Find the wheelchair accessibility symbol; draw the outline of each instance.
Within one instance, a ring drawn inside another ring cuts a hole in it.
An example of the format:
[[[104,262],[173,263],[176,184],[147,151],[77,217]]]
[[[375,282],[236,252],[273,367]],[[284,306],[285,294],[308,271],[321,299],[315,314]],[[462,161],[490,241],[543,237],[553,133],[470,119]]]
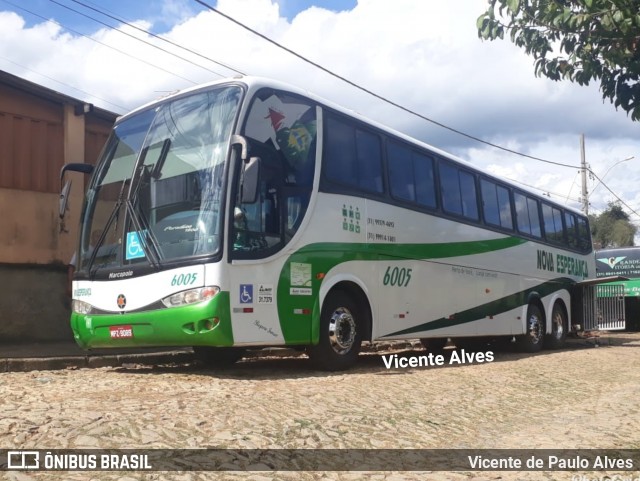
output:
[[[138,232],[128,232],[126,242],[126,256],[125,256],[127,260],[145,257],[145,254],[141,244]]]
[[[247,304],[252,303],[253,299],[253,285],[251,284],[241,284],[240,287],[240,291],[239,295],[240,303],[245,304]]]

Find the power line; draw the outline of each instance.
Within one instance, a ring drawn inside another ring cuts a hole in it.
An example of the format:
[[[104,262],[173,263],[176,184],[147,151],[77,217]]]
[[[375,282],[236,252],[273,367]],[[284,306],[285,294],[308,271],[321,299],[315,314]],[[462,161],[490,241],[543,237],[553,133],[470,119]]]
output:
[[[99,20],[61,3],[55,0],[48,0],[51,2],[64,8],[80,15],[104,26],[143,43],[179,59],[223,78],[225,77],[225,75],[192,61],[152,43],[130,34],[120,29]]]
[[[522,153],[493,143],[472,135],[466,133],[430,118],[385,97],[352,81],[313,61],[257,31],[217,9],[202,0],[193,0],[211,11],[223,17],[264,40],[292,55],[301,60],[357,89],[401,110],[426,121],[464,137],[495,148],[504,151],[523,157],[553,165],[570,168],[581,168],[580,166],[561,163]],[[595,176],[604,186],[609,192],[632,212],[640,218],[640,214],[631,208],[621,199],[589,168],[586,169]]]
[[[577,166],[548,160],[513,150],[466,133],[430,118],[370,90],[340,75],[288,48],[222,12],[201,0],[194,0],[199,4],[225,18],[294,56],[336,78],[382,101],[410,114],[450,131],[470,139],[513,154],[541,162],[563,167],[576,168]],[[86,4],[78,0],[70,0],[75,3],[117,21],[127,25],[139,31],[210,61],[242,75],[247,75],[235,68],[206,56],[191,49],[182,46],[172,41],[141,28],[123,19]],[[50,0],[51,2],[129,36],[172,55],[176,55],[141,39],[130,35],[114,27],[60,3],[55,0]],[[182,57],[177,57],[200,67],[205,68]],[[220,73],[209,70],[213,73],[222,77]]]
[[[110,101],[97,96],[66,83],[53,78],[49,76],[18,63],[1,56],[0,55],[0,59],[10,63],[41,76],[55,82],[65,86],[82,93],[90,97],[93,97],[97,99],[117,107],[125,111],[130,110],[130,108],[122,106]]]
[[[201,0],[194,0],[199,4],[220,15],[283,50],[330,75],[384,102],[410,114],[457,134],[492,147],[520,156],[545,163],[564,167],[577,168],[577,166],[551,161],[519,152],[487,141],[436,121],[370,90],[312,61],[238,21],[232,17],[223,13]],[[153,37],[163,41],[243,75],[244,73],[230,66],[224,64],[132,24],[122,19],[104,12],[77,0],[71,0],[74,2]],[[189,63],[223,77],[220,73],[216,72],[132,35],[72,8],[62,4],[55,0],[50,0],[51,2],[128,36]],[[4,58],[7,61],[56,82],[123,109],[123,107],[40,73],[25,66]],[[590,173],[602,183],[607,190],[628,209],[640,218],[640,215],[611,190],[591,169],[587,168]],[[45,18],[5,0],[1,0],[40,18]],[[96,40],[90,39],[128,56],[132,56]],[[519,181],[514,181],[529,187],[545,192],[545,190]],[[167,72],[167,70],[140,59],[136,59]],[[49,20],[70,31],[73,30],[54,21]],[[183,79],[195,84],[192,80],[173,74]],[[559,197],[560,194],[546,191]],[[87,36],[74,31],[80,35]]]
[[[569,197],[574,186],[575,184],[576,186],[576,180],[577,176],[581,173],[580,172],[579,170],[574,177],[574,178],[570,187],[569,192],[568,191],[565,201],[565,205],[570,198],[571,197]],[[579,203],[579,200],[578,201]]]
[[[232,17],[211,6],[202,0],[193,0],[199,4],[268,42],[285,51],[303,61],[369,95],[412,115],[457,134],[480,143],[517,155],[545,163],[563,167],[574,168],[581,168],[576,165],[571,165],[544,159],[526,154],[498,145],[475,136],[471,135],[432,119],[385,97],[352,81],[313,61],[244,24]]]
[[[637,216],[640,217],[640,214],[639,214],[625,202],[615,193],[604,183],[600,177],[598,177],[589,167],[589,171],[610,193],[630,211]]]
[[[13,3],[7,0],[1,0],[2,2],[12,6],[42,20],[53,23],[68,31],[76,34],[117,52],[157,69],[186,81],[196,86],[197,82],[170,71],[164,68],[140,58],[132,55],[124,51],[109,45],[96,39],[75,30],[55,20],[47,18],[34,12]]]
[[[128,25],[128,26],[144,33],[183,50],[228,69],[241,75],[246,75],[245,73],[229,65],[211,58],[192,49],[183,46],[166,38],[153,33],[147,30],[137,26],[123,19],[110,14],[98,8],[86,4],[78,0],[71,0],[71,1],[95,12],[124,24]]]

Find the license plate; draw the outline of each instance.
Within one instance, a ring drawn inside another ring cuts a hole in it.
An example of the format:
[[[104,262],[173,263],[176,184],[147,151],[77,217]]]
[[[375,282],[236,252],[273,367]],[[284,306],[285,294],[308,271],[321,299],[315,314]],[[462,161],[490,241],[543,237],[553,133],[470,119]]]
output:
[[[116,339],[133,338],[133,333],[132,326],[128,325],[121,325],[119,326],[110,326],[110,336],[112,339]]]

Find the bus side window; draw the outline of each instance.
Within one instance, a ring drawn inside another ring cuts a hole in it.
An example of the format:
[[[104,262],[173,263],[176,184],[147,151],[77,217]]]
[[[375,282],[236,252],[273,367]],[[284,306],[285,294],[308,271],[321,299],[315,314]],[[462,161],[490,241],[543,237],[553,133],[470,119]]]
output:
[[[481,179],[480,182],[484,219],[487,224],[509,230],[513,230],[512,210],[509,189],[499,185],[492,181],[485,179]]]
[[[590,228],[589,230],[587,219],[581,217],[577,217],[578,246],[581,251],[589,251],[591,248],[591,241]]]
[[[556,244],[562,244],[565,242],[565,238],[562,217],[562,212],[558,209],[543,202],[542,206],[545,234],[546,240]]]
[[[342,183],[352,183],[355,179],[355,174],[354,170],[355,146],[354,132],[348,125],[336,119],[327,119],[326,132],[325,157],[325,166],[327,178]]]
[[[354,187],[367,192],[382,193],[384,189],[383,185],[381,143],[380,138],[377,134],[357,128],[353,125],[328,115],[326,122],[326,126],[324,174],[326,178],[337,183]]]
[[[416,203],[424,207],[436,208],[434,173],[434,163],[433,159],[396,142],[388,141],[387,150],[390,188],[392,197],[397,199]]]
[[[541,236],[541,227],[540,216],[538,208],[538,201],[531,197],[518,193],[514,193],[514,198],[518,231],[525,234],[540,238]]]
[[[570,248],[577,249],[578,245],[578,239],[576,225],[576,217],[571,213],[565,211],[565,222],[567,234],[567,238],[568,244]]]
[[[500,218],[501,226],[510,230],[513,230],[513,223],[512,206],[510,198],[510,190],[504,187],[498,186],[497,187],[498,205],[500,214]]]
[[[501,227],[501,218],[499,205],[498,201],[497,186],[496,184],[482,178],[480,182],[484,219],[487,224]]]
[[[434,162],[433,158],[414,152],[412,152],[412,156],[415,184],[416,202],[421,205],[432,208],[436,208],[436,197],[434,167]]]
[[[379,193],[383,193],[381,143],[379,136],[356,128],[357,171],[359,175],[359,186],[365,190]]]
[[[463,216],[470,219],[477,220],[479,219],[475,181],[475,177],[470,173],[460,169],[446,162],[440,162],[440,177],[442,192],[443,209],[447,212]]]
[[[411,150],[395,142],[390,141],[387,145],[387,151],[389,170],[389,178],[391,195],[397,199],[413,202],[416,200],[414,172],[411,155]]]
[[[440,162],[440,179],[442,198],[442,205],[445,212],[462,215],[461,195],[458,174],[458,169],[448,163]]]
[[[538,207],[538,201],[530,197],[527,197],[527,201],[531,226],[531,232],[534,237],[541,237],[542,235],[540,215]]]

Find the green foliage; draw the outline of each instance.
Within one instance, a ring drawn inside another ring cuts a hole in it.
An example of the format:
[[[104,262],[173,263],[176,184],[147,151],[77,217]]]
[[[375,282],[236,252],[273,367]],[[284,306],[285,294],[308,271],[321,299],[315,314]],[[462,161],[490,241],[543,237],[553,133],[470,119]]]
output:
[[[637,229],[630,221],[629,215],[623,211],[620,204],[610,202],[607,209],[597,216],[590,216],[590,224],[594,243],[600,248],[633,246],[635,234]]]
[[[488,0],[489,8],[476,20],[479,37],[485,40],[502,39],[507,31],[513,43],[535,58],[535,73],[557,81],[564,79],[584,85],[599,79],[602,96],[627,112],[634,121],[640,120],[640,0]]]

